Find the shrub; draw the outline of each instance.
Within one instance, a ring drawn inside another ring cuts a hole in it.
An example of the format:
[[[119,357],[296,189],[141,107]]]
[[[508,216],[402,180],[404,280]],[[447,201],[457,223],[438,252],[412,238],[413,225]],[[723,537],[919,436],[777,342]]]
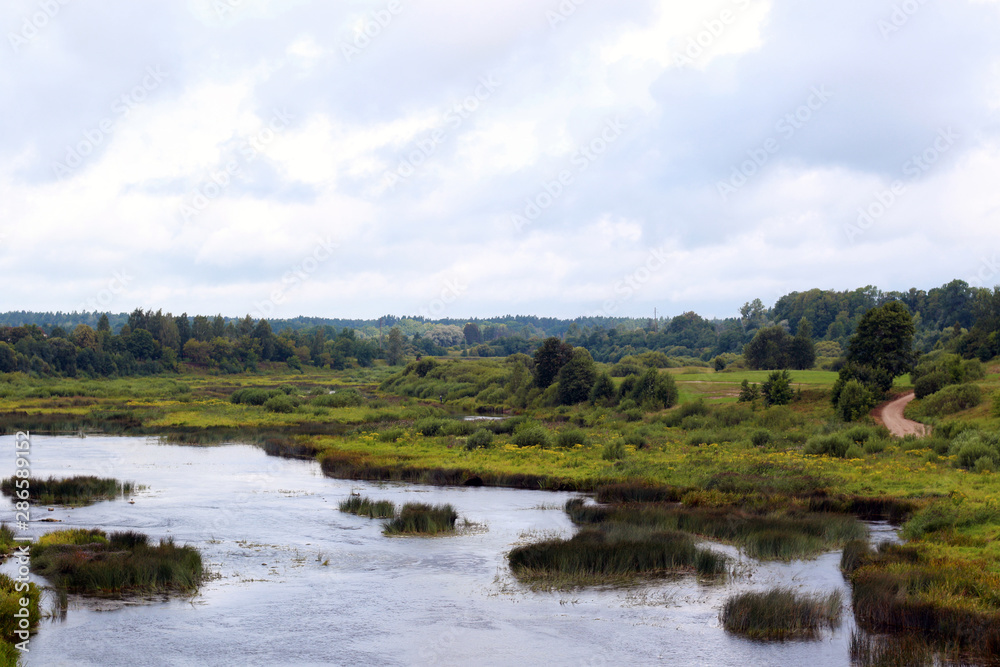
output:
[[[976,385],[965,384],[961,385],[951,385],[924,399],[920,407],[924,414],[934,416],[940,416],[952,414],[977,406],[982,402],[982,390]]]
[[[414,425],[414,429],[426,437],[434,437],[440,435],[444,435],[444,431],[448,420],[430,417],[416,421]]]
[[[587,435],[583,430],[577,429],[571,429],[560,432],[557,437],[557,445],[560,447],[572,447],[576,445],[587,445],[589,441]]]
[[[853,443],[848,449],[845,454],[844,458],[849,459],[864,459],[864,451],[857,443]]]
[[[977,440],[968,443],[961,446],[957,453],[956,465],[966,469],[970,469],[974,468],[979,460],[986,458],[992,461],[996,456],[996,451],[983,442]]]
[[[980,473],[991,472],[995,472],[995,464],[993,459],[990,455],[986,455],[976,460],[974,467],[975,472]]]
[[[481,428],[473,433],[467,440],[465,446],[469,450],[487,448],[492,447],[494,435],[492,431],[484,428]]]
[[[310,403],[315,406],[335,408],[359,406],[363,404],[364,400],[360,393],[353,389],[348,389],[344,390],[339,390],[334,393],[317,396]]]
[[[936,371],[923,376],[914,382],[915,394],[917,399],[922,399],[935,393],[951,383],[952,378],[950,374],[944,371]]]
[[[760,386],[756,383],[752,384],[746,379],[741,382],[741,387],[738,399],[738,403],[745,403],[752,402],[760,398],[761,394]]]
[[[787,370],[780,370],[771,373],[761,387],[761,393],[767,405],[786,405],[791,402],[794,397],[794,391],[791,386],[791,376]]]
[[[383,442],[396,442],[405,435],[405,430],[400,427],[393,427],[395,428],[390,428],[383,431],[378,434],[378,439]]]
[[[295,411],[296,405],[295,401],[290,397],[282,394],[267,399],[263,406],[267,411],[277,413],[290,413]]]
[[[838,416],[845,422],[855,421],[864,417],[877,405],[877,395],[866,385],[856,379],[852,379],[845,382],[835,405]]]
[[[655,368],[649,368],[639,377],[629,396],[641,407],[646,410],[658,410],[671,407],[676,404],[679,393],[675,380],[670,373],[661,373]]]
[[[771,443],[772,439],[772,434],[768,430],[760,429],[751,434],[751,443],[756,447],[763,447]]]
[[[625,447],[624,442],[620,440],[616,440],[605,444],[602,450],[602,459],[609,461],[616,461],[624,459],[627,454]]]
[[[551,445],[551,436],[548,430],[540,426],[532,426],[518,430],[514,435],[511,440],[514,445],[520,447],[531,447],[536,446],[544,448]]]
[[[810,455],[826,455],[841,458],[845,457],[850,447],[855,443],[841,433],[822,436],[816,436],[808,440],[803,450],[804,453]]]
[[[236,404],[241,404],[259,406],[264,405],[267,400],[283,392],[276,389],[268,390],[257,388],[244,388],[233,392],[230,397],[230,402]]]
[[[624,436],[623,441],[625,445],[634,447],[637,449],[644,449],[648,444],[647,438],[643,435],[639,433],[631,433]]]

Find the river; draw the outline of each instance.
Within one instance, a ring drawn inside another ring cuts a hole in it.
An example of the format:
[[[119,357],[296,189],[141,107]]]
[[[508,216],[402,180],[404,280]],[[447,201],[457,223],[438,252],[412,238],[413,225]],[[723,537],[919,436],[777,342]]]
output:
[[[141,530],[155,539],[168,536],[199,548],[212,575],[195,596],[125,603],[70,596],[67,613],[43,620],[24,657],[26,665],[441,665],[788,665],[847,665],[852,619],[846,607],[842,626],[814,640],[764,644],[730,636],[721,629],[717,614],[725,598],[736,591],[781,584],[816,592],[843,591],[846,606],[850,595],[838,568],[838,552],[809,561],[778,564],[742,560],[740,575],[724,584],[701,584],[688,575],[628,589],[592,589],[536,593],[517,584],[506,567],[505,554],[515,543],[574,532],[561,506],[575,494],[491,488],[446,488],[344,481],[324,477],[315,462],[272,458],[256,447],[236,444],[211,447],[169,446],[147,438],[33,436],[31,455],[33,476],[97,474],[146,486],[133,496],[134,505],[122,499],[74,509],[33,507],[32,535],[70,527]],[[454,536],[435,538],[386,538],[379,522],[340,513],[336,505],[352,491],[391,501],[449,502],[473,525]],[[4,475],[14,470],[13,436],[0,437],[0,452],[9,452]],[[4,497],[5,521],[13,520],[13,505]],[[0,568],[10,574],[12,561]],[[735,555],[732,547],[714,546]]]

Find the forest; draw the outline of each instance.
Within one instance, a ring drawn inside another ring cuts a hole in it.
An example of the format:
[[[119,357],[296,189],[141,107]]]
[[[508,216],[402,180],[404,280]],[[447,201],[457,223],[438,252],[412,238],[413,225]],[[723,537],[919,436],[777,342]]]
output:
[[[580,318],[573,320],[519,316],[469,320],[384,317],[377,320],[344,320],[301,317],[289,320],[273,320],[165,313],[137,309],[130,314],[9,312],[0,314],[0,372],[21,372],[39,376],[116,377],[178,372],[181,361],[222,373],[254,371],[262,361],[285,363],[294,371],[306,365],[337,370],[370,366],[378,359],[397,366],[409,357],[455,355],[466,357],[506,357],[513,354],[532,354],[546,338],[557,337],[570,346],[585,348],[595,361],[616,364],[635,356],[654,352],[670,359],[664,365],[708,365],[723,368],[732,364],[753,369],[809,369],[838,370],[848,342],[862,317],[873,308],[892,302],[901,303],[913,317],[915,350],[921,354],[942,348],[968,359],[988,360],[1000,354],[1000,293],[956,280],[928,291],[885,292],[870,286],[851,291],[813,290],[786,294],[768,309],[759,298],[744,304],[737,317],[709,320],[691,311],[668,319]]]

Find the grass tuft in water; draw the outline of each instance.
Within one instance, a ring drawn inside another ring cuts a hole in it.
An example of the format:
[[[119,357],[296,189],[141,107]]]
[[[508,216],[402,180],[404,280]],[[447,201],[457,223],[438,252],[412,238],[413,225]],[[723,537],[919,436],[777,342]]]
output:
[[[172,538],[160,540],[158,545],[151,545],[146,535],[132,531],[117,532],[107,535],[98,529],[90,530],[73,529],[45,534],[31,549],[31,567],[33,571],[50,579],[59,588],[68,592],[98,595],[178,591],[185,592],[197,589],[203,579],[202,555],[192,546],[176,546]]]
[[[379,519],[392,518],[396,515],[396,508],[393,502],[385,500],[375,500],[357,495],[352,495],[340,503],[339,507],[340,511],[366,517]]]
[[[458,516],[457,512],[450,504],[438,505],[432,505],[420,503],[407,503],[402,508],[397,516],[385,522],[383,529],[384,535],[435,535],[454,532]]]
[[[94,503],[100,500],[110,500],[133,492],[135,485],[131,482],[121,482],[112,478],[99,478],[95,476],[78,476],[62,479],[51,477],[47,479],[36,478],[20,479],[13,476],[0,482],[0,492],[7,496],[18,497],[20,491],[27,490],[30,501],[36,503],[80,506]]]
[[[826,596],[804,595],[785,588],[778,588],[767,591],[742,593],[729,598],[724,605],[719,617],[728,632],[760,640],[781,640],[791,638],[814,638],[822,627],[838,627],[841,618],[842,598],[839,591]]]

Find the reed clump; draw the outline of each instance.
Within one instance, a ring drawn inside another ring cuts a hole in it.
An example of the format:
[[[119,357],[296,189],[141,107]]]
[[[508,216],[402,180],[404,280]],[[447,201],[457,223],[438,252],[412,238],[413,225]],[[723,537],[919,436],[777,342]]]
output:
[[[340,511],[370,518],[382,519],[387,518],[393,518],[396,513],[396,508],[393,502],[385,500],[375,500],[357,495],[352,495],[340,503],[339,507]]]
[[[815,637],[822,627],[835,628],[841,621],[842,597],[839,591],[824,596],[802,594],[786,588],[777,588],[766,591],[741,593],[729,598],[723,607],[719,617],[728,632],[760,640],[778,640]]]
[[[754,514],[730,507],[692,507],[659,503],[627,503],[609,506],[585,505],[582,500],[575,499],[568,502],[566,510],[572,520],[579,525],[591,525],[607,523],[621,523],[661,530],[675,530],[738,544],[752,557],[763,560],[790,560],[817,555],[825,550],[836,548],[851,540],[865,538],[867,528],[853,517],[836,514],[778,512]]]
[[[91,595],[113,595],[170,592],[189,592],[197,589],[204,576],[201,555],[193,546],[177,546],[172,538],[162,539],[155,545],[151,544],[147,535],[133,531],[115,532],[106,535],[103,531],[75,529],[46,534],[31,549],[31,567],[33,571],[50,579],[57,587],[66,591]]]
[[[20,497],[19,491],[27,490],[29,501],[37,503],[79,506],[91,504],[100,500],[110,500],[131,494],[135,487],[134,482],[121,482],[112,478],[99,478],[95,476],[77,476],[61,479],[50,477],[46,479],[38,478],[19,479],[13,476],[0,481],[0,492],[7,496]]]
[[[690,571],[707,576],[721,575],[727,571],[728,559],[724,555],[697,547],[694,540],[690,535],[677,531],[659,531],[631,525],[615,523],[584,529],[569,539],[554,539],[515,548],[508,554],[508,561],[515,576],[523,580],[561,582],[570,585],[591,585],[638,577],[660,576],[671,573]]]
[[[18,590],[16,580],[6,574],[0,573],[0,643],[14,644],[23,640],[16,633],[20,628],[20,619],[14,615],[22,610],[21,599],[28,599],[27,629],[33,633],[39,622],[40,618],[40,590],[35,584],[29,583],[26,590]]]
[[[436,535],[454,532],[458,516],[457,512],[451,504],[433,505],[421,503],[405,503],[395,517],[385,522],[383,529],[384,535]]]

